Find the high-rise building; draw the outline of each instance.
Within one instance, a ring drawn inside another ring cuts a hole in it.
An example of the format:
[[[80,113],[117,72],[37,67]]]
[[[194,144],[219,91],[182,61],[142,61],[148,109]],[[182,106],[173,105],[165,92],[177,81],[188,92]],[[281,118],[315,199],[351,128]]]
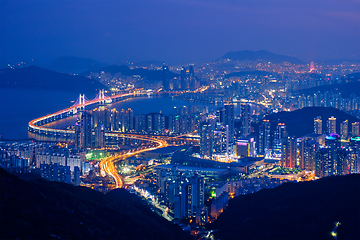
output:
[[[234,104],[232,103],[226,103],[225,106],[225,126],[228,126],[228,141],[230,149],[232,149],[232,146],[234,142],[234,123],[235,119],[234,110]]]
[[[194,69],[192,65],[190,65],[189,68],[189,74],[190,78],[192,75],[194,78]]]
[[[268,150],[271,149],[271,125],[269,120],[264,119],[261,123],[259,127],[258,154],[263,155],[265,155]]]
[[[126,118],[126,113],[125,109],[122,109],[120,113],[120,122],[121,132],[125,132]]]
[[[287,137],[287,135],[286,127],[285,123],[278,123],[278,124],[275,131],[274,130],[273,145],[273,150],[276,151],[280,151],[281,153],[281,149],[282,139],[285,137]]]
[[[182,90],[186,90],[188,88],[187,84],[188,86],[187,82],[186,69],[187,68],[183,67],[181,69],[180,79],[181,77],[181,88]]]
[[[179,115],[180,113],[179,107],[178,109],[175,105],[174,110],[174,115]]]
[[[317,134],[322,134],[322,121],[321,116],[316,116],[318,117],[314,118],[314,133]]]
[[[160,192],[162,193],[165,192],[165,199],[169,207],[174,209],[174,217],[180,220],[184,218],[191,218],[195,212],[198,216],[199,209],[204,207],[204,178],[199,176],[196,174],[193,176],[176,171],[176,169],[172,169],[171,176],[165,176],[161,179],[160,183],[163,187]]]
[[[77,148],[81,148],[81,122],[79,118],[75,124],[75,134],[74,139],[76,149]]]
[[[104,125],[105,131],[107,131],[111,130],[110,111],[106,108],[104,106],[100,106],[100,107],[95,109],[92,111],[93,123],[93,128]]]
[[[212,158],[213,148],[213,126],[212,122],[208,120],[209,121],[206,121],[201,124],[200,135],[200,153],[202,157],[205,157]]]
[[[219,108],[216,112],[216,122],[222,125],[226,124],[225,123],[225,108]]]
[[[134,120],[135,125],[134,126],[134,130],[137,132],[141,132],[146,130],[146,115],[142,114],[138,115],[136,115],[135,118],[135,122]]]
[[[74,169],[74,185],[76,186],[80,186],[80,177],[81,173],[80,168],[76,166]]]
[[[79,117],[78,121],[75,125],[75,143],[76,147],[83,148],[90,148],[92,145],[92,116],[90,112],[86,111],[81,111]]]
[[[241,139],[238,139],[235,144],[235,155],[242,158],[245,157],[255,157],[256,155],[255,143],[254,138],[245,138]]]
[[[242,104],[241,107],[241,115],[242,129],[241,134],[246,137],[247,136],[250,134],[251,121],[250,104]]]
[[[341,156],[341,147],[339,139],[340,139],[340,136],[336,134],[331,134],[328,136],[326,136],[325,144],[325,148],[322,148],[317,151],[316,156],[315,172],[315,176],[320,178],[337,174],[341,175],[343,171],[344,160],[344,156]]]
[[[180,121],[181,117],[180,115],[176,115],[172,118],[172,122],[173,132],[175,134],[179,134],[180,132]]]
[[[327,127],[328,132],[329,134],[334,133],[336,133],[336,118],[332,116],[333,117],[328,118]]]
[[[164,132],[165,130],[165,115],[158,113],[152,115],[153,119],[154,131],[156,131],[160,133]]]
[[[348,120],[343,121],[340,125],[340,132],[341,138],[345,139],[346,138],[348,137]]]
[[[307,171],[315,171],[315,165],[316,153],[319,149],[320,145],[320,142],[322,142],[322,136],[317,137],[313,135],[309,135],[304,137],[300,140],[299,149],[299,168],[304,169]]]
[[[355,122],[353,123],[352,124],[352,136],[356,136],[360,135],[359,131],[360,129],[360,124],[359,122]]]
[[[296,145],[297,143],[296,138],[288,136],[282,139],[281,164],[282,167],[289,168],[295,168],[296,166]]]
[[[64,166],[60,165],[57,163],[52,163],[48,164],[41,164],[40,167],[40,176],[50,181],[54,181],[63,182],[70,184],[71,182],[71,175],[70,167],[68,166]]]
[[[179,125],[180,129],[178,130],[180,130],[180,134],[183,134],[188,132],[188,125],[189,127],[188,122],[189,116],[185,115],[181,115],[179,121],[180,119]]]
[[[168,119],[167,122],[167,131],[168,129],[169,133],[173,133],[174,131],[174,125],[173,127],[174,120],[174,116],[171,114],[170,114],[167,119]]]
[[[226,153],[227,151],[226,147],[227,145],[226,139],[227,141],[226,132],[226,127],[220,127],[220,128],[214,131],[214,142],[213,144],[214,152],[219,154],[220,153]]]
[[[153,131],[153,119],[151,114],[147,114],[146,117],[146,130],[149,134],[150,133]]]
[[[332,153],[329,148],[321,148],[323,149],[318,149],[320,150],[316,152],[316,156],[315,175],[316,177],[320,178],[328,176],[333,175],[333,162],[334,162],[333,158],[335,157]]]
[[[125,126],[125,131],[128,132],[132,131],[133,129],[133,112],[131,108],[130,108],[126,111]]]
[[[110,119],[111,125],[111,131],[118,131],[120,126],[120,120],[119,113],[114,107],[111,111],[111,115]]]
[[[193,207],[193,212],[197,212],[197,209],[203,207],[205,203],[204,198],[204,191],[205,193],[204,184],[204,178],[199,176],[200,175],[196,174],[194,176],[190,178],[190,182],[192,185],[193,186],[192,189],[193,197],[192,195]],[[197,215],[199,214],[197,213],[196,213]]]
[[[192,65],[190,66],[189,67],[189,89],[191,90],[195,90],[196,88],[196,80],[194,72],[194,69]]]
[[[95,148],[103,148],[105,144],[105,130],[104,125],[99,125],[94,129],[95,135],[95,139],[94,144]]]

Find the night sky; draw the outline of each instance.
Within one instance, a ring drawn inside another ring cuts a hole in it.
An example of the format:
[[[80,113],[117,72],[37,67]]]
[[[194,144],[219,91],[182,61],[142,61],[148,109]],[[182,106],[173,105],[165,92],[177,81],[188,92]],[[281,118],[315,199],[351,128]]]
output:
[[[33,59],[33,63],[46,66],[60,56],[73,56],[89,58],[103,62],[119,64],[124,61],[136,62],[146,60],[154,60],[163,61],[169,64],[186,63],[199,63],[217,59],[229,51],[250,50],[265,50],[280,54],[294,56],[306,61],[321,59],[360,59],[360,0],[354,0],[217,0],[136,0],[94,1],[84,0],[58,1],[14,0],[8,1],[0,0],[0,13],[1,65],[23,61],[27,63]]]

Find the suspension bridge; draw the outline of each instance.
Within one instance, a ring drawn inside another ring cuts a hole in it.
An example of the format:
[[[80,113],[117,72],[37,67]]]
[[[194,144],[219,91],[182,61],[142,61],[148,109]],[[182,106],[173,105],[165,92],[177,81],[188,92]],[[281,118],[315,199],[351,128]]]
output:
[[[84,94],[80,94],[74,105],[70,107],[56,112],[33,120],[29,122],[28,126],[28,130],[34,133],[47,135],[62,136],[66,137],[74,133],[74,130],[61,129],[57,129],[43,126],[43,125],[62,119],[72,116],[78,112],[84,110],[86,106],[91,106],[89,105],[100,103],[98,104],[103,104],[121,101],[131,98],[140,97],[148,97],[148,92],[136,91],[125,93],[119,94],[111,96],[106,96],[105,91],[101,89],[93,100],[88,100]]]

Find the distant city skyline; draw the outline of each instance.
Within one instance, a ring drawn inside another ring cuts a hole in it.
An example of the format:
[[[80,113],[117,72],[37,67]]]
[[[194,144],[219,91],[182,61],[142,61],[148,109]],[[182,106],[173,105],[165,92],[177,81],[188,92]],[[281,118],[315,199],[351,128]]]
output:
[[[335,1],[289,1],[279,0],[270,2],[261,0],[257,1],[170,1],[157,0],[153,1],[109,1],[103,2],[89,1],[85,3],[81,1],[1,1],[0,27],[1,33],[0,39],[1,65],[23,61],[29,64],[35,64],[46,66],[59,57],[64,56],[84,57],[111,64],[120,64],[125,61],[136,62],[150,60],[164,61],[168,64],[201,63],[215,60],[230,51],[253,50],[251,51],[264,50],[283,55],[296,57],[306,62],[330,59],[360,59],[360,2],[355,0]]]

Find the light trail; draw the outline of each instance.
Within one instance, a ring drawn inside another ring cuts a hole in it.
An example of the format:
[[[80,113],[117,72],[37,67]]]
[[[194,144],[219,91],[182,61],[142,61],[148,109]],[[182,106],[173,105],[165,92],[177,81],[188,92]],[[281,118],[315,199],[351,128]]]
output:
[[[131,96],[135,97],[140,95],[144,95],[146,94],[139,91],[135,91],[128,93],[115,95],[113,96],[103,98],[95,99],[86,102],[82,104],[78,104],[70,107],[42,117],[33,120],[29,122],[29,128],[35,130],[47,132],[51,132],[63,134],[73,134],[75,130],[54,129],[42,126],[38,126],[37,123],[57,116],[76,110],[74,109],[82,108],[86,106],[90,105],[104,101],[111,100],[116,98],[131,97]]]
[[[113,132],[106,132],[104,136],[111,137],[120,137],[140,140],[152,142],[158,146],[151,146],[144,148],[143,146],[136,149],[131,150],[128,152],[109,157],[101,161],[99,165],[101,175],[105,176],[107,174],[114,178],[116,184],[116,188],[122,188],[124,184],[122,178],[118,173],[115,167],[116,162],[146,151],[149,151],[168,146],[167,140],[171,141],[175,141],[192,142],[198,143],[200,141],[197,139],[187,139],[175,137],[161,136],[152,136],[136,134],[132,134]],[[33,120],[29,122],[29,128],[40,133],[42,132],[49,133],[47,132],[58,134],[73,134],[76,132],[73,130],[58,129],[42,126],[38,123],[42,123],[42,121],[47,121],[43,124],[48,123],[47,120],[53,118],[53,121],[59,120],[55,117],[57,117],[70,112],[75,111],[79,108],[83,108],[89,105],[118,98],[131,97],[142,96],[140,95],[148,94],[138,91],[134,91],[128,93],[120,94],[108,97],[104,97],[91,100],[80,104],[74,105],[70,107],[42,117]],[[200,88],[200,92],[204,91],[208,88]]]
[[[130,157],[143,152],[149,151],[168,146],[167,142],[164,140],[151,137],[146,137],[139,135],[134,134],[133,138],[137,137],[139,137],[135,139],[144,140],[146,140],[152,142],[154,142],[158,145],[155,147],[151,146],[147,148],[145,148],[141,147],[136,150],[135,149],[130,152],[128,152],[120,154],[106,158],[100,162],[99,167],[100,165],[100,171],[104,173],[104,172],[111,176],[113,178],[114,178],[116,184],[116,188],[121,188],[124,186],[122,178],[117,171],[115,167],[115,163],[120,160],[123,160]]]

